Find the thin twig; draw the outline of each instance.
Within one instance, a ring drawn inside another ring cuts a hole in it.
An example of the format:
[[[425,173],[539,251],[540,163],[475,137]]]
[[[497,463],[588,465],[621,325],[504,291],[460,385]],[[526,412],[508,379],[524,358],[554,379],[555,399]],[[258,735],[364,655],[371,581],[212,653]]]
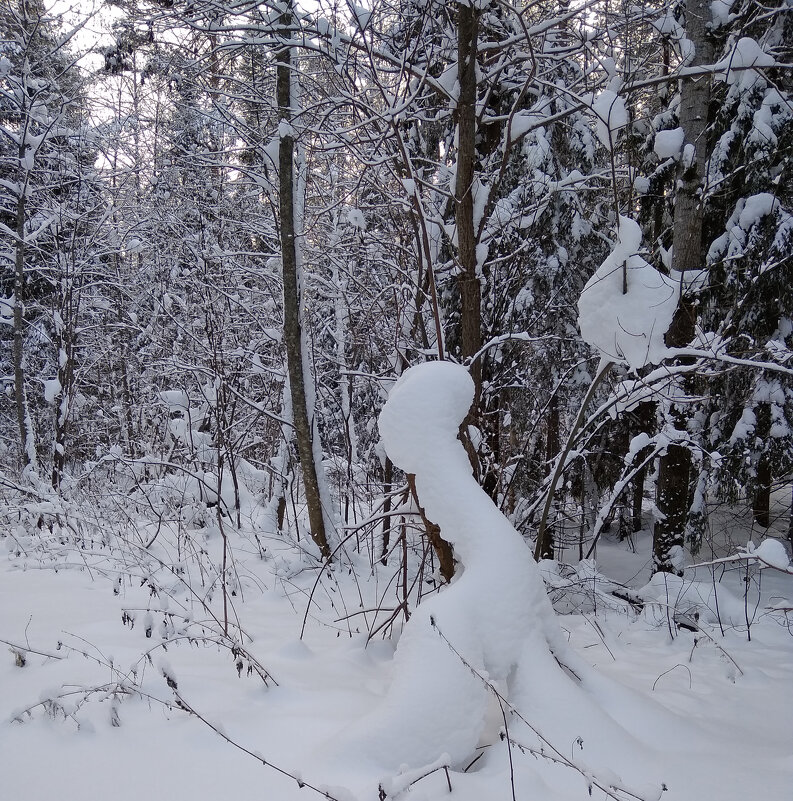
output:
[[[34,649],[28,646],[22,646],[11,642],[4,639],[0,639],[0,643],[2,643],[17,651],[22,651],[29,653],[43,656],[48,658],[60,660],[65,657],[59,655],[45,652]]]
[[[552,751],[552,756],[542,751],[527,749],[534,753],[566,766],[576,771],[586,778],[588,782],[616,801],[622,801],[617,793],[621,793],[638,801],[647,801],[643,797],[615,784],[602,781],[559,751],[552,743],[501,694],[491,681],[482,676],[478,670],[472,666],[454,646],[437,626],[434,616],[430,616],[430,623],[440,637],[461,662],[485,687],[488,691],[494,694],[502,708],[506,708],[528,727],[539,740]],[[661,793],[668,788],[662,784]]]
[[[299,788],[308,788],[330,801],[341,801],[337,797],[303,780],[293,773],[272,763],[259,754],[236,741],[187,703],[175,687],[172,689],[177,707],[198,719],[229,744],[258,761],[265,766],[296,782]]]

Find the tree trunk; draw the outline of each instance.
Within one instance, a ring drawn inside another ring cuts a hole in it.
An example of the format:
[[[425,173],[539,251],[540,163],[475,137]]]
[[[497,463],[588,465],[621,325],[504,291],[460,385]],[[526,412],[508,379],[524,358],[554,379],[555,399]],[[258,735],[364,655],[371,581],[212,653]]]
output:
[[[473,189],[475,172],[476,140],[476,110],[477,88],[476,70],[478,29],[478,12],[470,5],[458,5],[458,78],[460,90],[455,111],[457,126],[457,152],[455,198],[455,219],[458,255],[458,268],[457,283],[460,295],[460,347],[463,360],[471,359],[482,347],[481,321],[481,285],[477,271],[476,238]],[[475,397],[470,411],[460,428],[460,439],[464,446],[477,481],[482,477],[478,455],[468,434],[468,425],[481,426],[481,399],[482,379],[481,360],[470,364],[470,372],[475,388]],[[421,513],[427,535],[439,559],[441,575],[449,582],[454,574],[454,560],[451,546],[442,536],[440,528],[425,517],[411,476],[407,476],[412,492]],[[438,325],[439,357],[443,359],[441,336],[436,310],[436,321]],[[430,274],[430,288],[434,293],[434,283]],[[427,260],[427,270],[432,271],[432,263]]]
[[[386,454],[384,468],[383,488],[385,495],[383,506],[383,511],[384,517],[382,527],[382,539],[381,564],[386,565],[390,545],[391,523],[391,518],[390,514],[392,506],[392,499],[391,495],[393,476],[393,464]]]
[[[631,517],[632,521],[631,530],[635,533],[642,529],[642,511],[644,495],[644,489],[648,466],[644,465],[636,474],[633,480],[632,509]],[[640,403],[635,412],[639,422],[640,432],[645,432],[649,434],[654,423],[655,404],[651,402]],[[649,456],[650,446],[646,446],[636,456],[636,462],[641,463]]]
[[[631,532],[636,533],[642,529],[642,516],[645,480],[646,476],[646,466],[644,466],[636,474],[633,481],[633,486],[631,512]],[[636,456],[637,460],[645,458],[646,453],[645,448]]]
[[[481,286],[477,270],[476,239],[473,190],[475,173],[476,143],[476,114],[477,82],[476,77],[478,22],[477,12],[472,5],[460,5],[458,13],[458,77],[460,89],[456,112],[457,118],[457,153],[455,199],[455,216],[458,245],[458,285],[460,293],[460,326],[461,354],[464,360],[473,356],[481,349]],[[475,385],[473,413],[478,424],[482,376],[480,359],[469,368]]]
[[[285,46],[277,55],[276,87],[279,117],[279,196],[284,304],[284,333],[295,433],[303,477],[311,534],[324,559],[329,559],[331,554],[328,542],[318,472],[322,467],[316,463],[314,436],[315,431],[309,416],[313,417],[314,409],[308,410],[306,390],[306,375],[310,373],[310,365],[306,364],[301,315],[301,292],[296,222],[296,203],[294,159],[295,143],[291,127],[292,107],[292,55],[290,46]],[[284,36],[288,40],[293,18],[292,6],[289,2],[286,13],[280,18],[285,29]]]
[[[760,456],[756,469],[756,479],[752,502],[752,508],[754,520],[760,527],[767,528],[771,525],[770,505],[771,501],[772,474],[769,454],[764,452]],[[769,403],[760,403],[755,409],[756,422],[755,435],[759,440],[767,442],[770,436],[771,422],[771,408]]]
[[[673,549],[682,548],[684,544],[684,535],[688,512],[689,482],[691,455],[687,447],[679,445],[669,445],[666,453],[661,459],[658,478],[656,503],[662,517],[655,522],[653,537],[654,572],[673,572],[682,575],[678,561],[675,557]]]
[[[559,410],[558,393],[554,391],[549,402],[547,418],[546,447],[546,462],[550,471],[560,450],[559,422]],[[555,541],[555,521],[550,521],[542,529],[541,539],[538,539],[535,552],[539,559],[554,559]]]
[[[681,281],[681,294],[678,308],[666,337],[666,344],[671,347],[682,347],[688,344],[694,337],[695,308],[682,297],[682,275],[684,271],[702,268],[703,259],[703,184],[706,173],[708,111],[710,100],[710,75],[682,81],[679,121],[685,136],[683,157],[679,165],[673,225],[673,269]],[[654,572],[679,572],[679,565],[673,557],[672,549],[683,546],[689,505],[688,483],[691,465],[691,454],[686,446],[672,444],[660,460],[656,503],[661,518],[655,523],[653,537]],[[693,66],[710,63],[713,58],[713,48],[708,38],[707,26],[710,19],[710,0],[689,0],[686,4],[686,36],[694,46]],[[678,430],[685,430],[686,421],[683,409],[673,405],[670,416]]]
[[[791,503],[789,511],[788,535],[788,539],[790,543],[792,550],[793,548],[793,492],[791,495]]]
[[[60,486],[66,463],[66,450],[68,431],[69,407],[74,381],[74,323],[71,305],[73,301],[71,290],[69,290],[64,304],[62,324],[64,328],[59,332],[58,339],[59,344],[58,353],[59,366],[57,373],[60,390],[56,398],[53,464],[51,479],[52,487],[57,490]]]
[[[772,478],[768,456],[764,453],[761,457],[757,467],[757,486],[754,494],[753,503],[753,514],[755,522],[760,526],[764,528],[770,527],[771,523],[770,507]]]
[[[474,185],[476,152],[476,114],[477,82],[476,77],[478,22],[477,12],[472,5],[458,5],[458,78],[460,89],[456,109],[457,133],[457,150],[455,200],[455,218],[458,253],[458,269],[457,282],[460,295],[460,346],[462,360],[471,359],[481,348],[481,285],[477,271],[476,238],[473,189]],[[461,439],[467,452],[477,481],[481,480],[479,457],[468,436],[467,427],[472,424],[481,430],[481,405],[482,373],[481,360],[470,363],[470,372],[475,388],[473,405],[461,428]]]
[[[711,90],[711,75],[704,75],[690,79],[684,79],[682,83],[679,116],[680,125],[684,132],[684,154],[678,168],[678,190],[675,197],[673,228],[673,269],[677,272],[702,268],[702,233],[704,210],[702,195],[708,151],[706,137]],[[686,4],[686,35],[695,48],[694,56],[691,66],[711,63],[713,59],[713,46],[709,39],[708,25],[711,17],[710,0],[689,0]]]
[[[14,275],[13,354],[15,399],[18,425],[20,436],[21,459],[23,470],[28,468],[37,469],[37,460],[34,427],[27,396],[26,379],[24,364],[24,301],[27,295],[24,276],[25,248],[26,199],[27,180],[23,177],[17,201],[16,219],[15,273]],[[21,174],[23,171],[23,163],[26,153],[23,134],[18,153]]]
[[[438,557],[440,573],[447,583],[451,581],[455,571],[452,545],[442,537],[439,525],[428,519],[418,497],[415,485],[415,475],[408,474],[407,479],[410,490],[423,522],[427,536]]]

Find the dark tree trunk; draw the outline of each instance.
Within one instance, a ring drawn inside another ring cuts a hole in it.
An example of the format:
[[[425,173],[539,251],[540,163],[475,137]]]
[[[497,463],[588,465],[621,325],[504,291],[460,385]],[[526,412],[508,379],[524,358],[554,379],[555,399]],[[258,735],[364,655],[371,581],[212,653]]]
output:
[[[646,475],[646,466],[640,469],[635,476],[633,482],[632,502],[631,511],[631,529],[633,533],[639,532],[642,527],[642,518],[644,490]],[[640,452],[636,457],[639,461],[644,458],[644,453]]]
[[[457,154],[455,196],[455,216],[458,245],[458,285],[460,293],[460,330],[461,352],[463,359],[473,357],[482,346],[481,323],[481,285],[477,271],[476,238],[473,189],[475,173],[476,147],[476,113],[477,85],[476,74],[478,27],[477,11],[470,5],[460,5],[458,13],[458,76],[460,91],[456,110],[458,149]],[[474,423],[478,425],[482,375],[481,361],[477,360],[470,368],[475,387],[475,396],[473,409]]]
[[[295,209],[296,201],[294,163],[295,138],[289,133],[292,113],[292,96],[291,87],[292,75],[291,50],[287,45],[277,55],[278,62],[276,80],[279,121],[286,124],[279,143],[279,200],[284,302],[284,335],[296,441],[302,470],[311,534],[324,559],[329,559],[331,555],[328,543],[313,444],[313,433],[307,403],[304,371],[309,369],[303,358],[303,335],[301,322],[298,253],[296,240]],[[281,20],[287,30],[292,24],[293,18],[291,3]]]
[[[559,413],[558,392],[553,392],[548,407],[546,441],[546,461],[550,470],[560,450],[559,420]],[[540,559],[554,559],[555,553],[555,522],[550,522],[542,528],[541,538],[538,542],[535,551]]]
[[[284,526],[286,510],[286,498],[282,493],[278,498],[276,513],[278,530],[282,531]]]
[[[20,180],[21,188],[17,199],[16,220],[15,270],[14,276],[13,349],[14,383],[17,419],[20,438],[21,461],[23,469],[37,466],[35,439],[32,420],[27,396],[26,379],[24,364],[24,302],[27,295],[24,276],[25,249],[26,198],[27,180]],[[24,144],[19,145],[20,174],[26,149]]]
[[[74,340],[73,321],[71,305],[72,301],[71,292],[68,292],[65,305],[64,322],[69,328],[59,334],[59,366],[57,375],[60,387],[55,414],[55,428],[53,462],[51,481],[53,488],[57,490],[61,484],[66,463],[66,451],[68,431],[68,406],[74,381]],[[65,354],[65,359],[60,359],[61,353]]]
[[[455,571],[452,546],[441,535],[441,530],[439,526],[427,518],[418,498],[415,485],[415,477],[412,473],[406,476],[411,493],[420,513],[428,539],[433,547],[438,558],[441,575],[447,582],[451,581]]]
[[[789,541],[793,550],[793,492],[791,498],[791,503],[789,513],[788,536]]]
[[[768,458],[765,453],[761,457],[757,467],[757,486],[754,494],[753,503],[753,514],[755,522],[760,526],[767,529],[771,524],[770,504],[771,498],[772,475]]]
[[[674,572],[682,574],[674,557],[673,548],[683,547],[685,529],[689,506],[689,480],[691,461],[690,451],[687,447],[679,445],[669,445],[666,454],[662,457],[659,471],[657,491],[657,506],[663,517],[655,522],[653,536],[654,572]]]
[[[691,453],[686,445],[670,444],[660,458],[656,492],[656,506],[660,515],[653,528],[653,572],[674,572],[682,575],[678,561],[674,557],[672,549],[683,548],[685,541],[685,532],[690,502],[689,484],[691,467]],[[694,309],[682,299],[666,337],[666,344],[670,347],[682,347],[690,342],[694,334]],[[686,425],[685,411],[680,405],[673,405],[669,413],[677,430],[684,430]]]
[[[390,547],[391,519],[390,514],[392,506],[392,500],[391,496],[393,477],[393,464],[387,455],[385,458],[383,486],[385,497],[383,505],[383,511],[384,517],[382,527],[382,542],[381,561],[384,566],[387,562],[388,551]]]
[[[703,267],[703,209],[702,192],[708,150],[706,140],[711,89],[710,74],[682,81],[679,120],[685,136],[684,155],[679,166],[673,225],[673,269],[679,277],[685,271]],[[685,527],[689,508],[689,478],[691,466],[691,453],[685,446],[672,444],[660,460],[656,504],[661,516],[654,526],[654,571],[677,572],[671,553],[671,549],[684,546]],[[686,36],[693,43],[695,54],[692,66],[710,63],[714,57],[707,27],[710,16],[710,0],[688,0],[686,4]],[[669,347],[684,347],[694,338],[695,308],[682,298],[682,283],[680,303],[666,338]],[[677,429],[685,430],[685,411],[679,406],[672,406],[671,415]]]
[[[481,349],[481,286],[477,270],[473,188],[475,173],[476,141],[476,110],[477,88],[476,72],[478,27],[478,13],[471,5],[458,5],[458,78],[460,90],[455,113],[457,128],[457,151],[455,197],[455,218],[458,252],[458,268],[457,283],[460,295],[460,347],[463,360],[470,359]],[[482,379],[481,360],[470,364],[470,372],[475,388],[475,395],[471,410],[460,429],[460,438],[468,454],[477,482],[482,478],[478,455],[468,435],[467,425],[481,426],[481,397]],[[427,519],[422,512],[426,533],[438,556],[442,575],[448,582],[454,574],[454,563],[451,545],[443,539],[439,527]],[[409,477],[414,497],[416,488]]]
[[[636,474],[633,481],[632,508],[631,518],[632,522],[631,528],[634,533],[640,531],[642,527],[642,511],[644,495],[644,489],[648,466],[644,465]],[[654,422],[655,404],[650,402],[640,403],[636,412],[641,432],[649,433]],[[641,464],[649,455],[649,445],[636,454],[636,462]]]
[[[477,267],[473,188],[475,175],[476,147],[476,112],[477,84],[476,77],[478,22],[477,11],[471,6],[460,5],[458,13],[458,77],[460,88],[456,111],[458,149],[457,154],[455,196],[455,216],[458,250],[458,269],[457,282],[460,295],[460,347],[463,360],[471,359],[481,348],[481,285]],[[470,364],[470,372],[475,388],[473,405],[461,428],[461,440],[468,454],[476,480],[482,482],[482,471],[479,456],[468,435],[467,426],[472,425],[482,430],[482,364],[480,358]]]
[[[771,501],[772,476],[771,463],[768,453],[763,452],[760,456],[756,469],[755,486],[752,501],[752,509],[755,522],[763,528],[768,528],[771,523],[770,507]],[[771,426],[771,409],[769,403],[760,403],[755,409],[756,423],[755,436],[760,440],[765,442],[769,438]]]

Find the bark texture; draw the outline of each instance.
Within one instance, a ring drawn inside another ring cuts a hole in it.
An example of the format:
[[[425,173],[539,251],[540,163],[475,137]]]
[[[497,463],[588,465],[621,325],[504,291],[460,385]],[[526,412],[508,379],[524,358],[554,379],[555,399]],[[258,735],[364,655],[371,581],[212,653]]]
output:
[[[755,486],[752,501],[753,518],[756,524],[763,528],[768,528],[771,524],[771,492],[773,480],[770,455],[765,452],[760,455],[756,468]],[[755,409],[756,425],[755,434],[758,439],[767,442],[770,437],[771,423],[771,406],[767,403],[759,403]]]
[[[461,304],[460,315],[461,354],[464,360],[474,356],[482,347],[481,322],[481,286],[477,270],[473,185],[474,185],[476,149],[476,110],[477,88],[476,72],[478,25],[477,11],[471,6],[460,5],[458,20],[458,77],[460,90],[457,108],[457,155],[455,196],[456,200],[455,213],[459,264],[458,283]],[[475,384],[474,415],[478,418],[482,384],[481,362],[478,360],[471,365],[470,372]]]
[[[13,356],[15,401],[20,439],[21,460],[23,469],[30,467],[37,468],[36,449],[32,418],[28,403],[24,362],[24,301],[27,294],[24,275],[25,253],[26,196],[27,181],[23,179],[17,201],[16,216],[16,238],[15,257],[13,330]],[[23,142],[19,147],[20,170],[26,154]]]
[[[301,465],[312,537],[319,548],[324,559],[329,559],[331,554],[328,542],[316,463],[314,458],[313,427],[309,418],[304,371],[308,368],[304,363],[303,332],[300,309],[301,295],[295,217],[296,200],[294,159],[295,143],[291,130],[292,104],[292,68],[290,47],[285,47],[278,52],[277,83],[276,87],[280,126],[279,157],[279,201],[284,303],[284,335],[296,441]],[[291,26],[292,16],[291,10],[281,18],[285,28]]]
[[[684,152],[679,168],[673,225],[673,269],[679,277],[684,271],[702,268],[703,258],[704,181],[706,173],[707,148],[706,137],[711,90],[711,79],[708,75],[682,81],[679,121],[684,133]],[[679,563],[674,557],[675,549],[683,547],[689,506],[689,479],[691,468],[691,453],[685,445],[671,444],[660,460],[657,488],[656,503],[660,515],[654,526],[653,539],[654,572],[680,572]],[[693,66],[709,63],[713,60],[713,47],[707,29],[711,16],[709,0],[689,0],[686,4],[686,35],[694,47]],[[665,342],[671,347],[682,347],[690,343],[694,335],[695,309],[681,294],[680,302]],[[676,429],[685,431],[686,421],[684,408],[674,404],[669,415]]]
[[[558,393],[554,392],[549,403],[547,415],[546,448],[546,462],[550,470],[560,450],[560,423]],[[538,534],[538,539],[535,551],[537,559],[554,559],[555,553],[555,520],[546,523]]]
[[[451,544],[442,537],[440,526],[428,519],[424,509],[419,500],[416,489],[414,475],[408,474],[407,479],[410,490],[423,522],[427,536],[438,558],[440,573],[447,583],[451,581],[455,571],[453,551]]]

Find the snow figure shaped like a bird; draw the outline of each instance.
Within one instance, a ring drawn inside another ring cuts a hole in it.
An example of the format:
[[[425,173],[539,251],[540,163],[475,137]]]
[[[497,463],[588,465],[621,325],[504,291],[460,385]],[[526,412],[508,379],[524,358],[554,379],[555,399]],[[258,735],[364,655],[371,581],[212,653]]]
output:
[[[486,715],[494,686],[518,713],[511,724],[525,741],[545,749],[556,740],[569,755],[569,743],[579,738],[588,741],[587,754],[602,766],[625,762],[633,780],[653,775],[652,759],[630,734],[590,696],[609,701],[616,688],[602,679],[568,647],[547,597],[539,570],[524,540],[474,480],[468,458],[457,433],[474,397],[474,383],[465,368],[448,362],[430,362],[408,369],[394,386],[378,421],[385,450],[398,468],[415,475],[417,493],[428,518],[439,525],[443,536],[453,545],[459,571],[449,587],[422,601],[405,627],[398,644],[393,670],[393,681],[380,705],[337,740],[337,746],[354,750],[360,760],[390,771],[442,763],[454,766],[468,762],[486,731]],[[498,759],[494,751],[485,761]]]

